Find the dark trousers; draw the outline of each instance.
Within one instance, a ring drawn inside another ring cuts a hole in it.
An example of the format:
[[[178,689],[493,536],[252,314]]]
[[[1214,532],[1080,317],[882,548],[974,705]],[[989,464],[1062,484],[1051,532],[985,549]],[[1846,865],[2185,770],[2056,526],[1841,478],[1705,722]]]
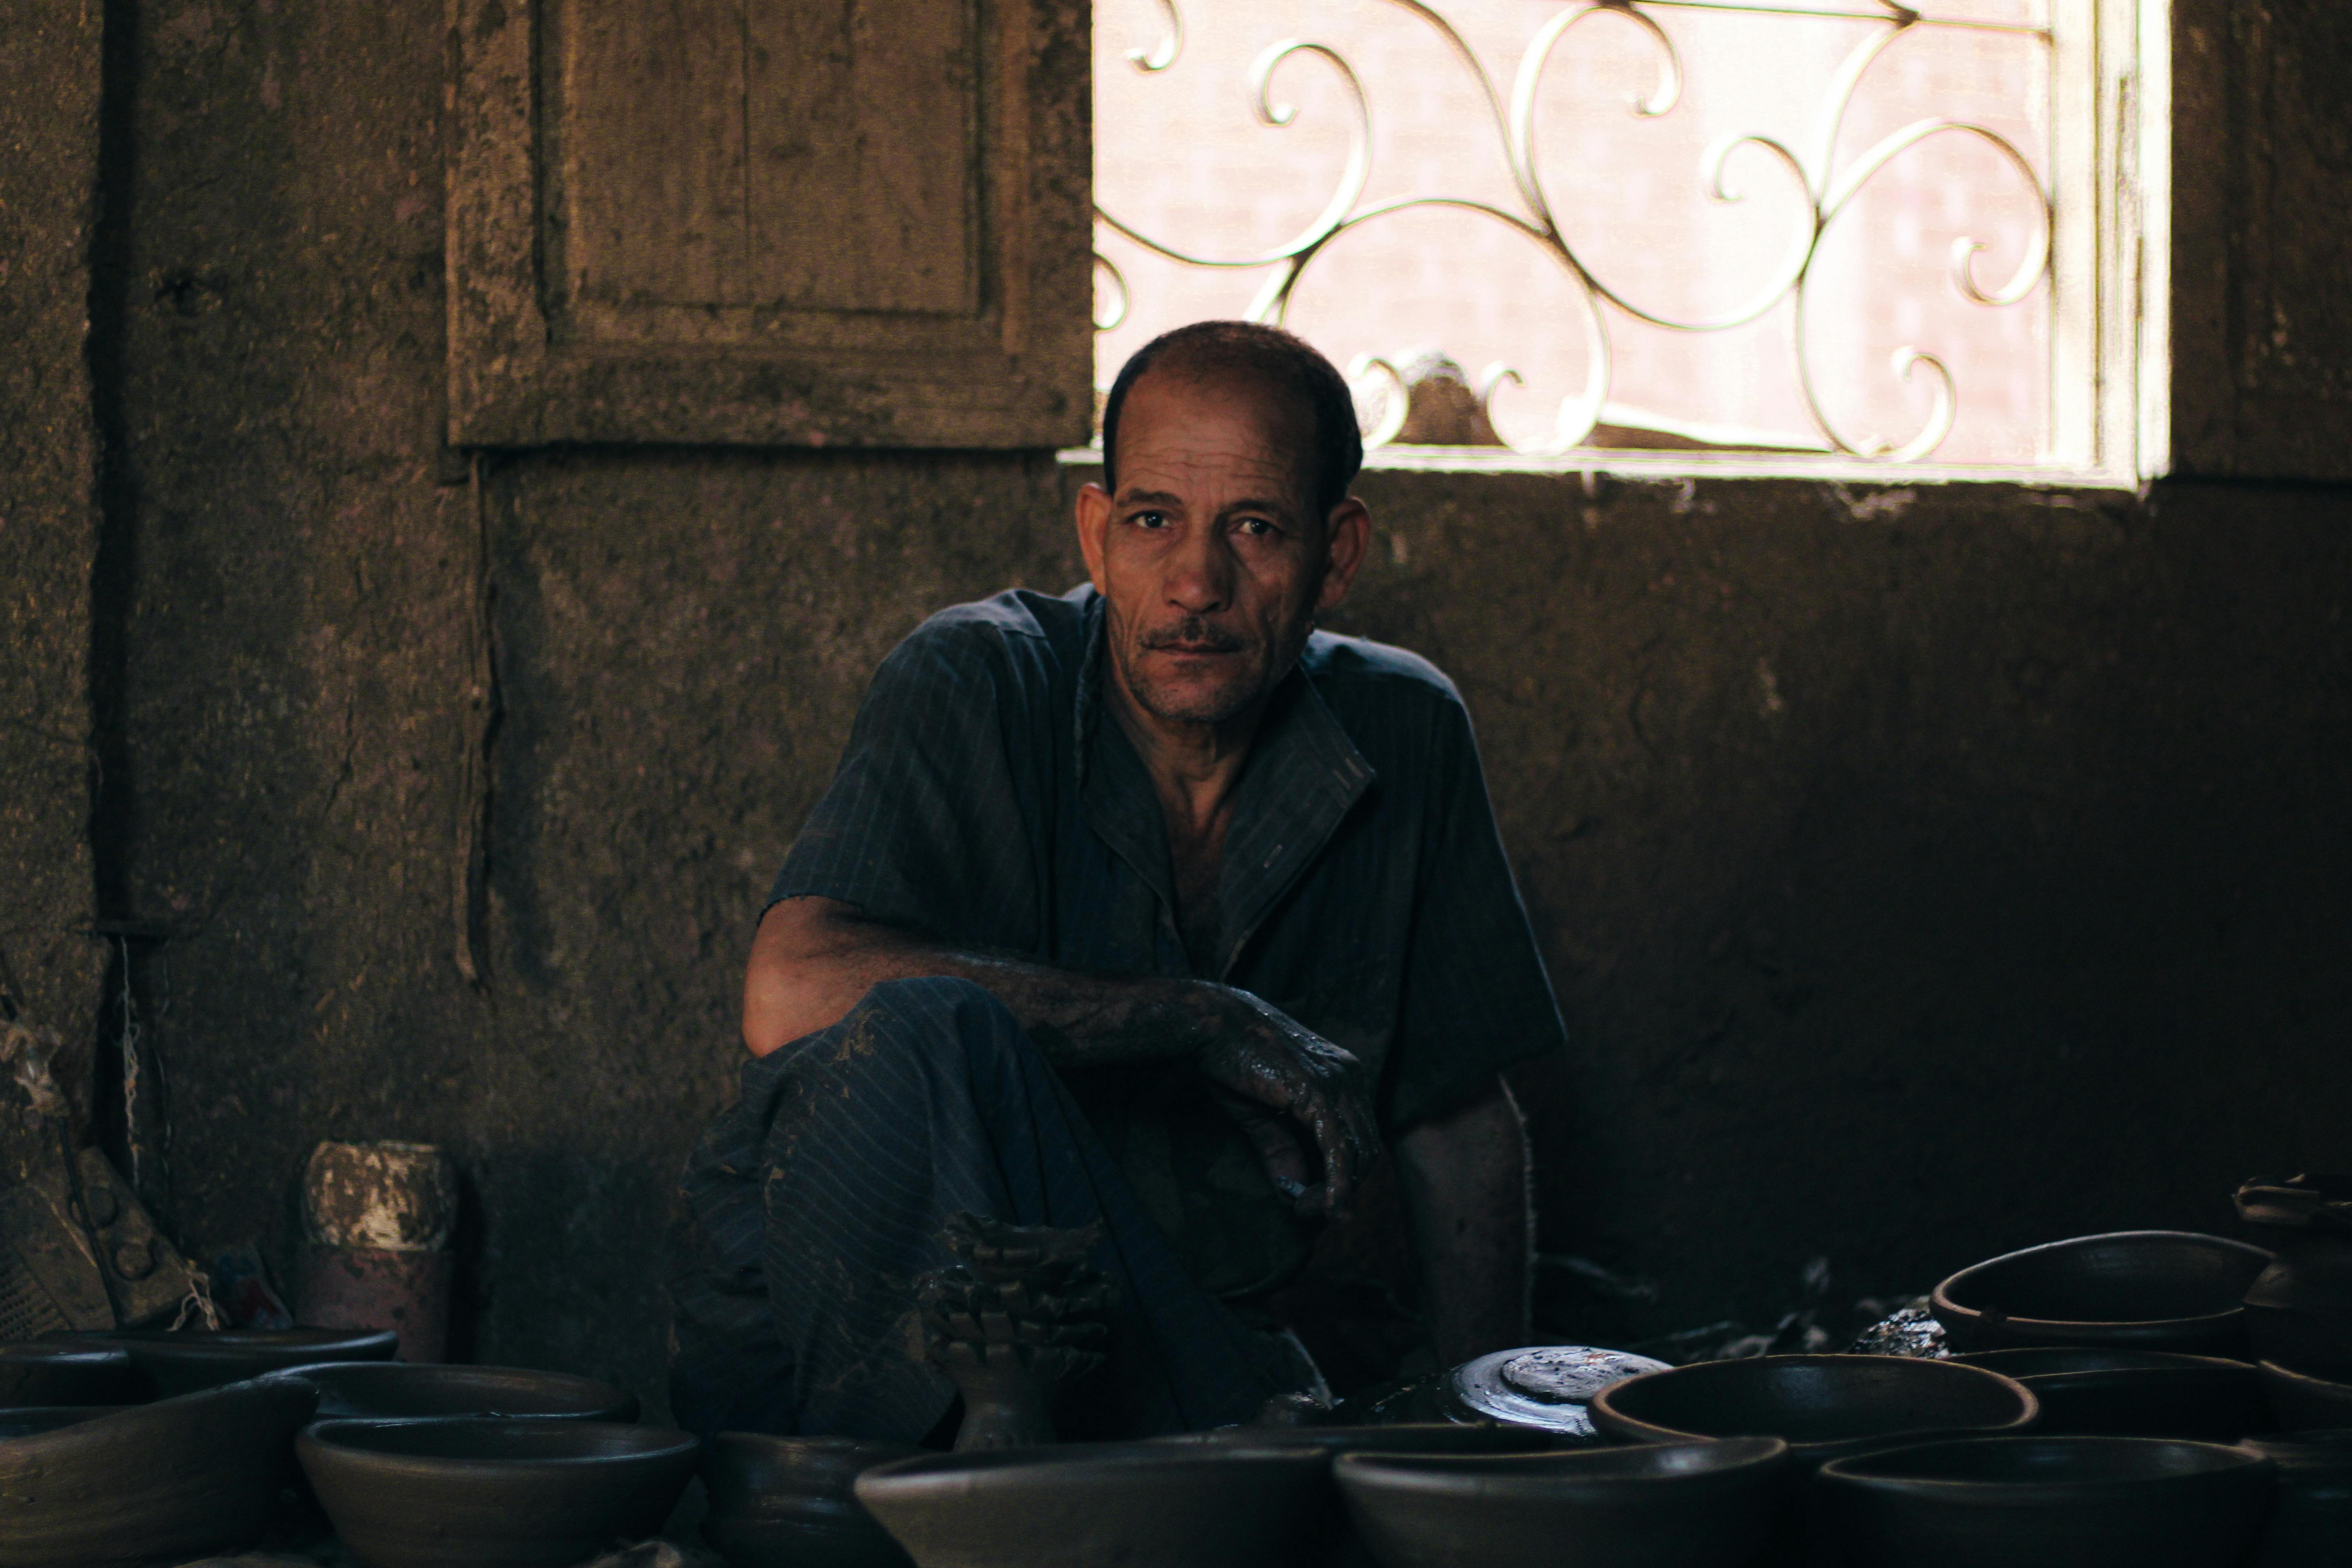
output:
[[[682,1180],[690,1222],[673,1289],[672,1405],[679,1424],[706,1436],[722,1429],[919,1441],[940,1423],[955,1396],[952,1383],[924,1359],[915,1295],[917,1278],[952,1260],[938,1237],[946,1216],[960,1210],[1019,1225],[1105,1227],[1094,1258],[1118,1292],[1110,1363],[1065,1398],[1066,1435],[1113,1436],[1200,1429],[1247,1419],[1269,1395],[1299,1387],[1298,1367],[1188,1278],[1061,1083],[1010,1013],[987,990],[960,978],[934,977],[878,984],[841,1022],[743,1066],[739,1099],[698,1142]]]

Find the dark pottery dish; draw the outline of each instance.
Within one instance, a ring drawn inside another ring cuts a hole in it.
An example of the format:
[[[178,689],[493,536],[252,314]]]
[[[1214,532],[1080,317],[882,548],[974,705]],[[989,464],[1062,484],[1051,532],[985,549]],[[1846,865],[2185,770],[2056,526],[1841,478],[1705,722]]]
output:
[[[298,1328],[285,1330],[172,1331],[161,1329],[123,1329],[82,1331],[51,1337],[51,1343],[64,1341],[119,1348],[128,1353],[148,1394],[162,1398],[214,1387],[300,1365],[334,1361],[387,1361],[393,1355],[398,1340],[390,1331]]]
[[[100,1345],[66,1343],[54,1342],[0,1345],[0,1406],[104,1405],[128,1402],[135,1396],[136,1381],[130,1357],[120,1349]]]
[[[709,1505],[702,1533],[737,1568],[908,1568],[908,1554],[855,1498],[852,1487],[857,1475],[877,1465],[921,1456],[925,1451],[912,1445],[835,1437],[804,1437],[722,1432],[706,1447],[701,1468]]]
[[[2276,1502],[2249,1568],[2352,1568],[2352,1430],[2300,1432],[2251,1439],[2242,1446],[2263,1456],[2279,1467]]]
[[[855,1481],[855,1495],[923,1568],[1259,1568],[1288,1563],[1307,1548],[1312,1525],[1324,1515],[1329,1488],[1328,1454],[1317,1447],[1269,1448],[1231,1444],[1178,1445],[1139,1442],[976,1451],[909,1459],[867,1470]]]
[[[1667,1363],[1631,1353],[1594,1347],[1560,1345],[1531,1347],[1492,1353],[1456,1366],[1441,1385],[1444,1412],[1454,1420],[1493,1422],[1553,1434],[1569,1443],[1597,1443],[1601,1440],[1589,1415],[1590,1399],[1602,1388],[1625,1378],[1666,1369]]]
[[[1936,1443],[1832,1461],[1821,1469],[1811,1500],[1818,1560],[1860,1568],[2234,1568],[2252,1544],[2271,1506],[2276,1467],[2247,1448],[2124,1436],[2032,1437]]]
[[[486,1415],[557,1418],[626,1423],[636,1420],[640,1406],[636,1397],[614,1385],[573,1374],[520,1368],[387,1362],[331,1362],[289,1368],[269,1376],[299,1378],[319,1389],[319,1419]]]
[[[2276,1249],[2276,1258],[2249,1287],[2243,1299],[2249,1336],[2256,1357],[2331,1378],[2352,1378],[2352,1173],[2256,1178],[2242,1186],[2235,1196],[2239,1215]]]
[[[1342,1456],[1334,1469],[1356,1531],[1382,1568],[1730,1568],[1749,1563],[1772,1537],[1789,1472],[1787,1445],[1774,1437],[1739,1437],[1710,1442],[1589,1449],[1507,1457]]]
[[[2051,1436],[2135,1436],[2230,1443],[2269,1426],[2257,1370],[2248,1363],[2162,1352],[2075,1347],[2039,1347],[1969,1353],[1950,1359],[2016,1378],[2035,1394],[2042,1411],[2035,1433]]]
[[[176,1562],[249,1542],[269,1526],[291,1472],[289,1440],[310,1417],[316,1394],[303,1384],[247,1382],[75,1421],[48,1431],[0,1440],[0,1568],[96,1568],[163,1558]]]
[[[53,1406],[14,1406],[0,1410],[0,1440],[38,1435],[138,1407],[134,1405],[57,1405]]]
[[[2338,1382],[2308,1374],[2264,1360],[2258,1367],[2263,1394],[2279,1428],[2287,1431],[2352,1428],[2352,1383]]]
[[[1745,1436],[1774,1436],[1787,1440],[1793,1466],[1806,1473],[1828,1459],[1904,1443],[1953,1436],[2006,1436],[2030,1427],[2038,1416],[2038,1402],[2025,1386],[2001,1374],[1952,1362],[1864,1355],[1787,1355],[1697,1363],[1631,1379],[1601,1391],[1591,1406],[1597,1426],[1619,1437],[1649,1443]]]
[[[657,1532],[693,1475],[699,1444],[689,1434],[639,1426],[560,1419],[515,1419],[468,1416],[440,1419],[322,1421],[302,1431],[294,1447],[301,1467],[344,1547],[366,1568],[564,1568],[594,1558],[616,1541],[638,1542]]]
[[[2073,1238],[2004,1255],[1961,1270],[1936,1287],[1932,1308],[1954,1349],[1964,1352],[2030,1346],[2078,1345],[2235,1357],[2244,1352],[2244,1291],[2272,1260],[2272,1253],[2244,1243],[2186,1231],[2130,1231]]]
[[[1333,1457],[1350,1452],[1436,1455],[1520,1455],[1547,1450],[1550,1446],[1544,1433],[1483,1423],[1410,1423],[1381,1426],[1234,1426],[1144,1440],[1151,1444],[1179,1447],[1219,1446],[1285,1449],[1313,1447]]]

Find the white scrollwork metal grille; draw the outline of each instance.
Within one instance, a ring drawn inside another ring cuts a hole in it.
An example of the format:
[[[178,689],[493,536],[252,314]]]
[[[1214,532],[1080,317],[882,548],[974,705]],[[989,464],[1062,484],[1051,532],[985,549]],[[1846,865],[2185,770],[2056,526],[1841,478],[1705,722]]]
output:
[[[1276,96],[1276,79],[1296,62],[1316,61],[1337,82],[1349,121],[1344,167],[1319,213],[1285,241],[1241,254],[1217,254],[1122,218],[1121,196],[1181,162],[1098,173],[1099,227],[1146,255],[1186,268],[1263,275],[1243,313],[1280,323],[1320,260],[1353,234],[1417,214],[1496,225],[1559,264],[1569,307],[1529,313],[1528,331],[1570,335],[1580,342],[1581,385],[1561,396],[1546,437],[1511,442],[1529,456],[1556,456],[1592,443],[1612,408],[1620,331],[1630,323],[1675,334],[1724,334],[1776,318],[1815,451],[1904,463],[1938,454],[1951,434],[1963,390],[1934,342],[1906,342],[1893,351],[1893,375],[1928,393],[1906,436],[1879,437],[1852,415],[1852,388],[1832,397],[1817,363],[1817,323],[1847,303],[1822,267],[1825,241],[1885,170],[1927,143],[1961,139],[1991,154],[1978,163],[2014,186],[2000,196],[2031,216],[2010,225],[1998,250],[1958,226],[1944,255],[1948,287],[1972,308],[2048,310],[2055,210],[2045,147],[2022,148],[2014,123],[2042,123],[2048,103],[2027,103],[2007,128],[1927,103],[1863,148],[1847,145],[1854,96],[1898,43],[1939,32],[2000,36],[2046,56],[2054,40],[2046,20],[2013,6],[2006,17],[1976,0],[1951,0],[1962,15],[1915,10],[1889,0],[1752,5],[1733,0],[1601,0],[1557,5],[1524,44],[1508,84],[1498,80],[1454,20],[1423,0],[1359,0],[1403,12],[1425,27],[1430,66],[1466,72],[1507,181],[1507,200],[1421,185],[1412,194],[1371,196],[1375,105],[1342,40],[1277,37],[1259,48],[1247,72],[1248,104],[1260,126],[1280,129],[1298,122],[1298,110]],[[1743,298],[1721,309],[1682,311],[1643,297],[1594,257],[1591,202],[1568,196],[1542,162],[1538,122],[1563,46],[1599,17],[1635,29],[1651,54],[1654,77],[1631,104],[1635,118],[1656,121],[1682,104],[1689,82],[1677,15],[1727,14],[1789,26],[1841,26],[1843,59],[1822,87],[1809,137],[1741,129],[1716,136],[1692,172],[1713,204],[1740,203],[1763,164],[1791,195],[1787,238]],[[1213,10],[1210,0],[1157,0],[1160,35],[1127,51],[1126,84],[1098,83],[1098,121],[1187,56],[1186,10]],[[1408,406],[1406,377],[1390,353],[1356,354],[1353,374],[1389,384],[1366,440],[1373,446],[1397,437]],[[1129,279],[1112,257],[1098,247],[1098,329],[1116,330],[1130,310]],[[1526,380],[1509,361],[1497,361],[1479,376],[1474,395],[1490,430],[1497,392]],[[2051,79],[2046,58],[2016,79],[2046,98]],[[1222,26],[1242,20],[1232,7],[1209,20]],[[2050,374],[2048,342],[2039,342],[2040,375]],[[1454,0],[1457,16],[1480,0]]]

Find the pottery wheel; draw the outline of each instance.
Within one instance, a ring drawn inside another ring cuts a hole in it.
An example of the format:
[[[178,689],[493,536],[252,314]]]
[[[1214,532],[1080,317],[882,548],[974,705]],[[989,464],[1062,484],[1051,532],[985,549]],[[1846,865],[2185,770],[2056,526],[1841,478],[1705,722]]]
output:
[[[1596,1439],[1598,1436],[1585,1408],[1591,1398],[1609,1384],[1642,1373],[1665,1370],[1664,1363],[1622,1352],[1587,1346],[1543,1346],[1494,1352],[1457,1367],[1447,1381],[1446,1405],[1456,1419],[1490,1421],[1538,1429],[1566,1436]]]

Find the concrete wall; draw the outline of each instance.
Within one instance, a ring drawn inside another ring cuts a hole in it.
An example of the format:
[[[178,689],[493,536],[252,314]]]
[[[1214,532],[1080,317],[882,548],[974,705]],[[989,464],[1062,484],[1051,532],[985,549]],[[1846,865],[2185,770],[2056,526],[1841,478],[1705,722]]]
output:
[[[95,1],[0,4],[0,1022],[13,1016],[84,1044],[94,1027],[103,956],[89,929],[96,912],[94,870],[88,831],[91,810],[91,578],[98,553],[97,447],[87,342],[89,251],[98,181],[100,30]],[[0,1132],[0,1159],[15,1156],[15,1126]]]
[[[469,1182],[467,1334],[479,1358],[604,1372],[653,1394],[664,1354],[658,1268],[671,1175],[731,1072],[733,994],[760,890],[832,763],[871,664],[929,608],[1017,582],[1060,587],[1077,574],[1062,521],[1072,474],[1043,456],[553,450],[468,468],[441,449],[440,8],[144,0],[122,4],[120,458],[107,525],[123,535],[123,592],[98,602],[126,668],[107,820],[124,910],[173,928],[142,972],[173,1089],[173,1217],[192,1243],[256,1238],[286,1262],[295,1168],[321,1137],[433,1138],[457,1149]],[[1921,1285],[1991,1249],[2109,1225],[2223,1225],[2228,1186],[2251,1170],[2340,1160],[2352,1111],[2352,880],[2341,814],[2352,757],[2347,491],[2161,486],[2147,500],[1983,489],[1846,491],[1796,482],[1668,486],[1391,473],[1366,479],[1381,539],[1346,626],[1420,647],[1459,679],[1480,722],[1497,804],[1578,1041],[1571,1060],[1530,1073],[1549,1247],[1580,1250],[1661,1280],[1651,1328],[1773,1308],[1815,1250],[1836,1261],[1842,1293]]]

